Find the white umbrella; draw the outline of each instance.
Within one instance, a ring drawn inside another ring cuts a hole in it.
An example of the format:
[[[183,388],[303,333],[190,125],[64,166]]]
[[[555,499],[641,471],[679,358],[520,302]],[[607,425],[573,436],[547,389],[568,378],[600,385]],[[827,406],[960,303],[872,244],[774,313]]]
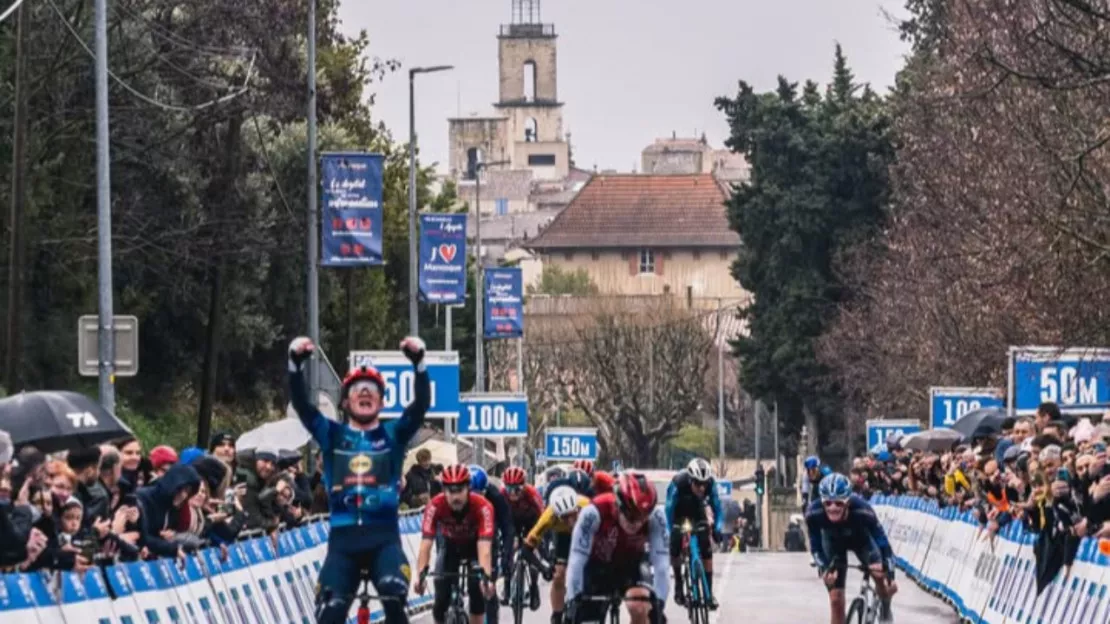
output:
[[[236,441],[236,453],[246,453],[261,447],[269,447],[279,450],[293,450],[301,448],[310,440],[311,436],[299,419],[286,418],[281,420],[265,423],[241,435]]]
[[[901,439],[901,445],[904,449],[931,452],[948,451],[963,440],[963,435],[955,430],[943,428],[938,428],[912,434]]]

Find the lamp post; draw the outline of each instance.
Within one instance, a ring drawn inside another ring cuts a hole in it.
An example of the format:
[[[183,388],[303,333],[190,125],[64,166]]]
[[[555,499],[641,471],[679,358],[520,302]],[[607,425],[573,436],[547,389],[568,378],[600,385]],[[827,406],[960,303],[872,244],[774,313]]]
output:
[[[481,171],[489,167],[502,166],[511,163],[507,160],[490,162],[477,162],[474,167],[475,191],[475,227],[476,287],[475,314],[475,360],[476,364],[475,379],[475,392],[486,392],[484,364],[484,275],[481,249],[482,245],[481,232],[480,191],[480,181]],[[483,466],[484,454],[484,438],[475,438],[475,463]]]
[[[410,263],[409,288],[409,315],[410,335],[417,336],[419,331],[418,310],[418,270],[417,219],[416,164],[415,97],[415,78],[417,74],[422,74],[446,71],[454,68],[450,65],[440,65],[425,67],[414,67],[409,70],[409,110],[410,132],[409,149],[410,153],[409,176],[409,259]]]

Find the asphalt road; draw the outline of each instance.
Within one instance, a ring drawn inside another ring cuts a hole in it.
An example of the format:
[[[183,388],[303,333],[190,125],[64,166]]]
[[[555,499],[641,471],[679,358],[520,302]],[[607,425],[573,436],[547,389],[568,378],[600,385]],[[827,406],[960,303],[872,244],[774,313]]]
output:
[[[746,624],[821,623],[829,621],[827,593],[809,564],[808,553],[741,553],[715,556],[714,590],[722,607],[711,616],[711,624],[731,624],[741,622]],[[899,591],[892,604],[897,624],[955,624],[959,621],[951,607],[922,590],[904,575],[899,575]],[[543,584],[544,603],[538,612],[526,612],[525,624],[550,624],[547,584]],[[670,624],[683,624],[687,622],[687,614],[672,602],[667,605],[667,619]],[[849,595],[859,589],[859,571],[854,571],[848,582]],[[511,623],[511,613],[502,609],[501,624]],[[431,623],[430,615],[423,614],[414,621],[424,624]],[[622,622],[627,622],[627,615],[623,613]]]

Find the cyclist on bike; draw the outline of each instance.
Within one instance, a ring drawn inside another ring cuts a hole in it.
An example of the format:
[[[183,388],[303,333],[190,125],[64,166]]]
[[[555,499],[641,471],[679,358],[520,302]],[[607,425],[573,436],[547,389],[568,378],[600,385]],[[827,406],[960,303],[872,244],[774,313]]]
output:
[[[665,509],[668,530],[670,534],[670,549],[671,565],[676,579],[681,579],[683,535],[682,524],[687,521],[697,528],[699,556],[705,569],[709,595],[707,603],[710,609],[717,609],[718,603],[712,592],[713,565],[712,548],[706,514],[707,503],[713,512],[713,525],[712,532],[714,541],[720,543],[724,517],[721,503],[717,490],[712,468],[706,460],[695,457],[685,469],[674,476],[668,488]],[[686,605],[683,584],[675,580],[675,602],[680,606]]]
[[[580,513],[572,534],[571,550],[567,566],[567,607],[572,624],[580,620],[600,620],[594,603],[581,603],[576,600],[581,596],[618,594],[629,600],[625,605],[630,617],[630,624],[648,624],[654,614],[659,621],[667,597],[669,578],[667,567],[666,520],[663,510],[658,508],[656,490],[643,474],[626,470],[621,475],[613,493],[598,496]]]
[[[521,467],[513,466],[506,469],[502,476],[504,485],[502,491],[510,506],[515,536],[527,536],[544,512],[543,498],[533,486],[526,484],[526,473]],[[530,609],[534,611],[539,609],[540,601],[538,586],[539,569],[530,568]],[[508,604],[510,596],[511,583],[505,582],[502,604]]]
[[[546,578],[553,580],[550,596],[552,612],[551,620],[553,624],[561,623],[565,604],[566,584],[566,566],[570,550],[571,534],[580,511],[591,502],[568,486],[561,486],[551,493],[550,502],[538,521],[525,538],[521,555],[535,568],[543,571]],[[536,550],[549,532],[554,534],[554,567],[537,554]]]
[[[562,486],[569,486],[581,495],[592,499],[595,495],[591,478],[585,471],[578,469],[572,469],[567,473],[565,477],[549,483],[544,492],[545,500],[545,504],[550,505],[550,499],[551,493]]]
[[[578,459],[573,464],[573,470],[580,470],[590,477],[592,477],[595,471],[595,466],[593,461],[586,459]]]
[[[501,576],[507,576],[511,569],[514,542],[515,536],[512,511],[509,503],[498,487],[490,483],[487,473],[480,465],[473,464],[468,467],[470,478],[470,491],[480,495],[493,505],[496,535],[493,546],[493,560],[499,562],[501,568],[495,567],[492,577],[494,583]],[[487,603],[488,617],[489,624],[497,624],[499,617],[499,602],[494,600]]]
[[[442,550],[437,557],[436,574],[449,574],[459,570],[464,561],[477,562],[477,572],[480,579],[472,576],[466,580],[469,604],[470,624],[484,624],[487,599],[494,598],[492,544],[494,533],[494,509],[490,502],[470,489],[471,475],[466,465],[457,464],[447,467],[442,474],[443,492],[432,499],[425,508],[422,525],[422,537],[417,564],[419,574],[414,588],[417,593],[424,595],[433,544],[438,534],[442,537]],[[436,578],[433,583],[435,596],[432,612],[435,624],[443,624],[451,602],[454,581],[449,578]]]
[[[862,565],[868,566],[881,602],[880,622],[892,622],[891,599],[898,589],[894,577],[893,553],[885,532],[872,507],[863,499],[852,493],[852,486],[847,477],[837,472],[823,478],[819,485],[820,499],[812,503],[806,515],[811,551],[817,561],[819,573],[829,591],[832,624],[843,624],[845,620],[845,591],[847,564],[847,552],[852,550]]]
[[[803,512],[807,510],[812,502],[818,499],[818,485],[822,479],[833,472],[827,465],[823,465],[818,456],[808,456],[804,462],[804,469],[805,471],[802,486]]]
[[[603,471],[595,471],[592,476],[592,488],[594,496],[612,492],[615,482],[614,476],[607,472]]]
[[[345,416],[346,424],[331,421],[310,403],[302,368],[315,348],[310,338],[298,337],[289,344],[288,367],[292,404],[301,421],[320,447],[323,483],[328,495],[330,518],[327,555],[319,576],[315,618],[321,624],[337,624],[345,622],[363,570],[369,571],[375,589],[382,598],[386,624],[407,624],[406,599],[409,583],[409,566],[402,548],[398,516],[401,470],[409,442],[422,425],[430,403],[430,382],[424,361],[425,345],[419,337],[408,337],[400,343],[401,350],[414,366],[414,399],[398,419],[383,424],[379,418],[386,383],[377,370],[368,366],[357,367],[348,372],[342,383],[340,408]]]

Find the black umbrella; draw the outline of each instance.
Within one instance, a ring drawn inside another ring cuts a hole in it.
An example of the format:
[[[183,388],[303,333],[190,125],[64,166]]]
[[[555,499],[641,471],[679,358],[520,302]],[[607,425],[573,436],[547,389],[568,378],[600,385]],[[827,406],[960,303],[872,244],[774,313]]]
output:
[[[988,431],[992,433],[1000,432],[1002,423],[1008,417],[1005,409],[997,407],[989,407],[970,411],[956,421],[951,428],[963,435],[965,440],[970,440],[977,430]]]
[[[96,402],[81,394],[67,391],[39,391],[23,393],[0,400],[0,430],[8,431],[15,446],[31,444],[46,453],[89,447],[132,435],[130,429]]]

